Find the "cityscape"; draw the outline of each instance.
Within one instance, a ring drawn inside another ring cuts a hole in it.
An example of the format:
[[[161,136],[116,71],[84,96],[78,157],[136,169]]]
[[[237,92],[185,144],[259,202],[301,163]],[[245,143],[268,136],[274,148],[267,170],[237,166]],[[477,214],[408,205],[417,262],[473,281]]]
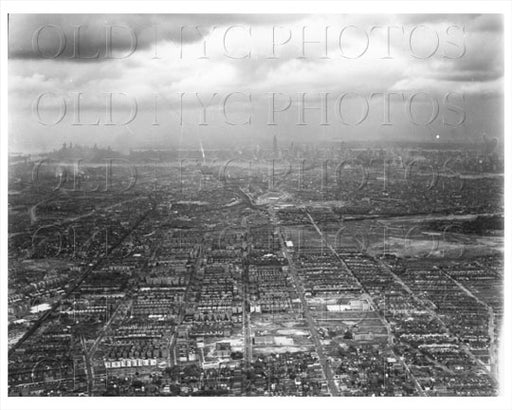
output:
[[[289,404],[304,397],[344,407],[353,398],[376,407],[390,398],[414,398],[420,409],[441,399],[458,398],[457,405],[477,406],[477,398],[488,400],[489,409],[506,395],[508,302],[505,270],[506,122],[504,83],[504,16],[497,14],[224,14],[194,14],[8,14],[8,141],[2,141],[5,159],[5,296],[5,391],[14,409],[31,400],[49,407],[55,398],[90,408],[98,398],[146,398],[148,405],[176,406],[192,397],[223,397],[212,408],[238,398]],[[143,401],[124,402],[123,408],[144,407]]]
[[[362,396],[493,396],[498,392],[500,326],[503,310],[503,157],[495,153],[483,153],[484,143],[465,150],[429,149],[408,150],[409,160],[394,150],[353,148],[349,144],[282,147],[277,136],[257,154],[248,149],[233,160],[229,151],[133,151],[125,158],[109,149],[64,145],[41,160],[25,156],[11,157],[9,196],[9,395]],[[86,155],[117,157],[117,161],[81,163],[79,170],[72,158],[84,159]]]

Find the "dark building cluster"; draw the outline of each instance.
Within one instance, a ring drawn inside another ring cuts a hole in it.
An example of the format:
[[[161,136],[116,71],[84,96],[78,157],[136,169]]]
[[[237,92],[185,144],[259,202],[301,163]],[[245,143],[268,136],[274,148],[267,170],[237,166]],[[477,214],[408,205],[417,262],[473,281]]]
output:
[[[492,396],[498,393],[500,330],[503,314],[503,262],[502,247],[503,189],[502,158],[471,150],[450,158],[450,150],[340,149],[336,146],[295,147],[281,150],[275,137],[268,151],[240,149],[235,160],[231,150],[168,153],[133,151],[110,169],[101,157],[117,155],[111,150],[66,147],[48,154],[51,160],[11,159],[9,178],[9,395],[104,396]],[[73,174],[73,155],[91,154],[86,172]],[[493,218],[484,228],[480,218]]]

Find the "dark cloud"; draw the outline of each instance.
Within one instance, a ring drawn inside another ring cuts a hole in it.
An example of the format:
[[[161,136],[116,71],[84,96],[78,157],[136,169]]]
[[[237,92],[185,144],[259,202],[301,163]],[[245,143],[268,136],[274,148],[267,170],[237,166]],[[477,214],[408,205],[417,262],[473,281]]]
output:
[[[469,30],[488,32],[503,33],[504,27],[504,18],[502,15],[490,14],[485,14],[479,15],[468,25]]]
[[[416,14],[406,14],[398,15],[402,21],[406,24],[413,25],[430,25],[438,23],[449,22],[453,24],[465,25],[472,20],[477,19],[482,15],[478,14],[437,14],[420,13]]]
[[[430,78],[439,78],[452,81],[492,81],[501,78],[504,73],[503,36],[500,32],[486,30],[481,32],[469,31],[466,36],[466,54],[460,58],[442,61],[439,65],[430,71]]]
[[[178,44],[189,44],[199,41],[211,32],[214,26],[233,24],[255,25],[284,22],[298,19],[304,16],[297,14],[281,15],[208,14],[181,14],[165,15],[143,14],[122,14],[102,15],[98,14],[76,15],[32,14],[10,14],[9,19],[9,59],[46,59],[53,58],[80,62],[97,61],[105,57],[107,49],[107,32],[111,32],[111,41],[109,46],[113,57],[125,56],[132,51],[147,49],[162,41],[168,41]],[[81,26],[77,37],[77,26]],[[99,58],[90,58],[97,55]]]

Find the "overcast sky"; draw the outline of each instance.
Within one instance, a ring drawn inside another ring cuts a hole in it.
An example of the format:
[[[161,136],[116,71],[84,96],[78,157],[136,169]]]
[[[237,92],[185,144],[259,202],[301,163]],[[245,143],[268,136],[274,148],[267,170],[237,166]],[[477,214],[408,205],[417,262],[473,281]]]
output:
[[[207,148],[229,143],[233,146],[251,144],[270,145],[275,133],[284,141],[314,141],[318,139],[394,139],[434,140],[477,141],[484,134],[503,138],[503,29],[501,16],[489,15],[147,15],[9,15],[9,151],[37,152],[57,148],[64,142],[105,145],[120,149],[148,147],[195,146],[200,139]],[[383,97],[377,93],[400,93],[391,97],[390,118],[385,118]],[[321,110],[307,110],[301,119],[299,98],[303,92],[306,106],[322,106]],[[272,117],[272,93],[277,93],[274,99],[276,111],[290,105],[287,110]],[[111,118],[105,113],[109,93],[113,93]],[[132,117],[133,101],[137,102],[137,113],[128,125],[121,124]],[[204,119],[200,101],[209,105]],[[303,34],[307,41],[320,41],[303,45]],[[79,97],[80,101],[79,119],[76,104]]]

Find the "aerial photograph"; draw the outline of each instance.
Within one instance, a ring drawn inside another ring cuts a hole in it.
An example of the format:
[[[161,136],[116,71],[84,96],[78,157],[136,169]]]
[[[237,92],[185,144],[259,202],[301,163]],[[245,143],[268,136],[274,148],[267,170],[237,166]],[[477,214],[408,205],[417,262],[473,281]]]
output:
[[[504,316],[505,190],[505,43],[503,14],[455,14],[222,14],[44,14],[8,13],[8,37],[8,110],[6,224],[5,313],[7,397],[76,397],[167,397],[169,404],[179,396],[285,397],[344,397],[495,397],[503,394],[505,363],[501,361]]]

